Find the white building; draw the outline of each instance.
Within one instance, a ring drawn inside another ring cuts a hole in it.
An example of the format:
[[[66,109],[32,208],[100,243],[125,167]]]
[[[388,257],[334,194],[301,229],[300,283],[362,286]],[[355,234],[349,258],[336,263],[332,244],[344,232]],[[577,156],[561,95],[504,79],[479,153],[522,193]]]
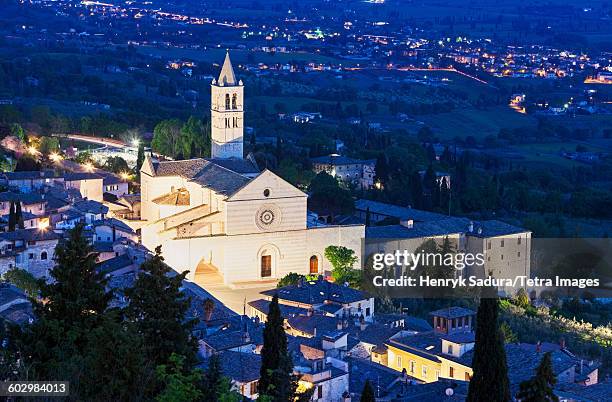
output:
[[[227,285],[246,285],[263,281],[275,281],[290,272],[303,273],[319,273],[332,268],[323,258],[324,250],[328,245],[341,245],[352,249],[361,260],[361,241],[365,233],[364,225],[336,226],[310,225],[307,220],[307,195],[270,171],[259,172],[255,163],[248,157],[243,160],[243,89],[241,81],[237,81],[227,55],[219,79],[212,84],[212,159],[157,162],[147,155],[141,169],[141,216],[148,223],[142,227],[142,243],[151,250],[163,243],[162,251],[167,263],[178,271],[190,270],[189,279],[194,281],[197,267],[219,271]]]

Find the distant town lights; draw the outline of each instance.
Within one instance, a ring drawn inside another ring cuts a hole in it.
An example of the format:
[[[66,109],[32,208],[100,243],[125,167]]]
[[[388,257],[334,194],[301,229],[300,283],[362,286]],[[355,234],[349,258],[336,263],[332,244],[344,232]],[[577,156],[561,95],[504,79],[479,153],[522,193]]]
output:
[[[120,173],[120,176],[122,180],[126,181],[130,180],[131,176],[128,172],[124,172]]]
[[[28,148],[28,152],[32,155],[34,155],[38,154],[38,151],[35,146],[29,146]]]
[[[83,164],[84,169],[89,172],[92,172],[94,167],[92,163],[91,162],[87,162]]]

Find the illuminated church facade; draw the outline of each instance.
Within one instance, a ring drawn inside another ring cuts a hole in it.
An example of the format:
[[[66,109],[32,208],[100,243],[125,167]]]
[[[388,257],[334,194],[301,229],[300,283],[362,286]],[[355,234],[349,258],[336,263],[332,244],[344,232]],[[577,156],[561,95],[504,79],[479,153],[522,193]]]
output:
[[[362,243],[365,233],[364,225],[323,225],[308,217],[307,195],[269,170],[260,171],[252,157],[243,158],[244,118],[244,87],[242,81],[237,80],[228,53],[223,64],[219,78],[211,83],[211,128],[212,158],[175,161],[157,161],[147,155],[141,169],[141,214],[146,223],[142,228],[142,243],[152,250],[160,244],[166,262],[177,271],[190,270],[188,279],[194,280],[199,269],[214,270],[222,276],[226,286],[239,286],[277,280],[290,272],[313,274],[331,270],[330,264],[324,257],[324,249],[330,245],[341,245],[354,250],[361,265]]]

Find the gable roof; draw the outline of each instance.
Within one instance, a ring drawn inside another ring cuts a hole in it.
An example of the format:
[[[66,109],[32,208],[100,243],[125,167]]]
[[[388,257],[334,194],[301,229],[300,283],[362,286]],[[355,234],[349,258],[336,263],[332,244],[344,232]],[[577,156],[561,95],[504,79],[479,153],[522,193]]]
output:
[[[179,176],[197,183],[220,194],[227,195],[232,194],[251,180],[250,179],[234,171],[202,158],[176,161],[167,161],[151,163],[153,176]]]
[[[263,181],[267,179],[273,181],[274,185],[270,186],[266,185],[265,187],[271,189],[270,199],[292,197],[307,197],[307,194],[306,194],[273,172],[265,168],[259,175],[250,180],[247,180],[243,185],[235,190],[228,199],[228,201],[235,201],[239,200],[240,196],[249,192],[249,190],[258,185]],[[257,197],[261,197],[259,194],[264,194],[262,193],[258,193]],[[251,199],[250,194],[246,199]]]
[[[10,172],[4,173],[4,174],[8,181],[15,180],[26,180],[45,179],[54,178],[54,170],[42,170],[40,171],[20,171]]]
[[[279,300],[287,300],[300,303],[309,304],[322,304],[326,301],[329,301],[343,304],[356,302],[371,298],[365,292],[348,287],[340,285],[324,280],[317,280],[313,281],[302,281],[300,284],[287,286],[260,292],[262,294],[271,297],[277,293]]]

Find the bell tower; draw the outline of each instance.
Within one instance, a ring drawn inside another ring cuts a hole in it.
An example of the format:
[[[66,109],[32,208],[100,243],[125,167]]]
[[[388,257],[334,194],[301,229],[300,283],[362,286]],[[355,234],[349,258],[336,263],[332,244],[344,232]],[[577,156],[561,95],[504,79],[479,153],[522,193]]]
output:
[[[244,87],[242,81],[236,79],[229,55],[227,51],[225,58],[218,80],[213,80],[211,84],[211,154],[212,158],[243,158],[244,116]]]

